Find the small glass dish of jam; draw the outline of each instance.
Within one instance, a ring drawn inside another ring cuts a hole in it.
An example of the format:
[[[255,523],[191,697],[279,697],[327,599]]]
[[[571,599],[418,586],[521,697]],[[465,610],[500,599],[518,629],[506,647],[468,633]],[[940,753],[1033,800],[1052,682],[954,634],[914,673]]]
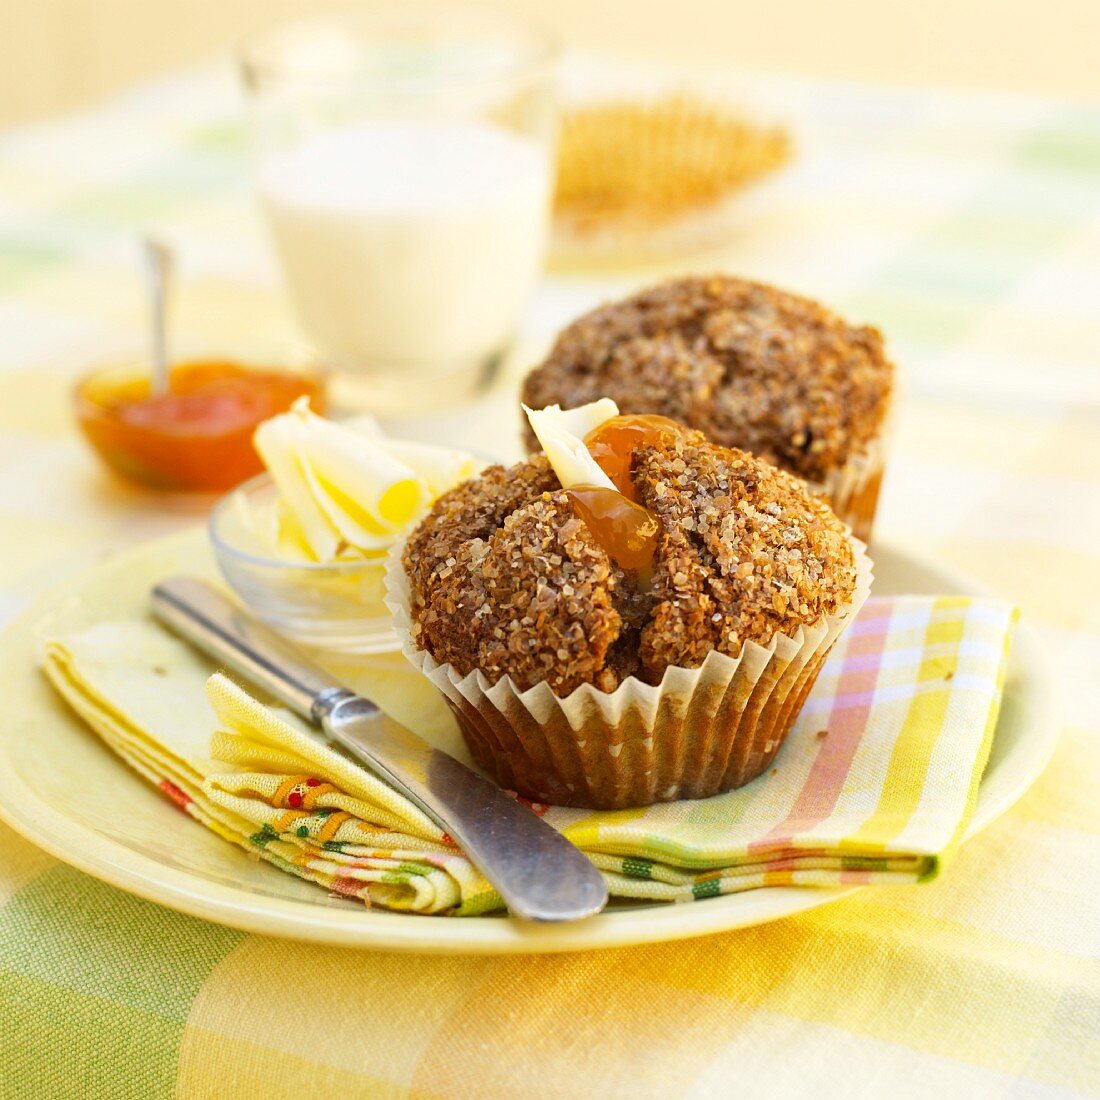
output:
[[[81,380],[74,391],[75,414],[82,433],[107,466],[127,480],[152,489],[185,494],[214,494],[228,491],[264,469],[251,441],[257,424],[287,410],[298,397],[308,396],[314,410],[324,409],[324,384],[320,374],[291,367],[271,367],[242,362],[204,358],[179,362],[171,368],[166,392],[154,394],[149,367],[138,362],[99,369]]]

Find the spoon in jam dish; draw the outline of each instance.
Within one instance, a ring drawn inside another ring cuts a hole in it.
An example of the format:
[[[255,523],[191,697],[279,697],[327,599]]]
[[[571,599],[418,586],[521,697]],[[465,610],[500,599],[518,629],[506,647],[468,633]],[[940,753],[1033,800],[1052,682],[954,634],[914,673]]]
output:
[[[155,237],[147,236],[142,239],[147,269],[150,295],[152,334],[151,349],[152,382],[151,393],[155,396],[167,393],[169,386],[170,362],[168,352],[167,327],[167,298],[174,262],[173,254],[169,246]]]

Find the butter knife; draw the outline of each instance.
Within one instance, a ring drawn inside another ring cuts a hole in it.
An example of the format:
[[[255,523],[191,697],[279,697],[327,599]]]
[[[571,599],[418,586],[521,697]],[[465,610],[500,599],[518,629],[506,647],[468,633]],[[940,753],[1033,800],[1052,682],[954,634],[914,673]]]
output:
[[[609,897],[601,875],[582,852],[522,804],[485,779],[382,713],[376,705],[339,683],[271,629],[253,618],[205,582],[181,575],[158,584],[152,591],[151,609],[155,617],[181,637],[272,695],[304,718],[318,725],[327,737],[412,801],[454,839],[499,893],[513,915],[534,921],[557,922],[581,919],[601,911]]]

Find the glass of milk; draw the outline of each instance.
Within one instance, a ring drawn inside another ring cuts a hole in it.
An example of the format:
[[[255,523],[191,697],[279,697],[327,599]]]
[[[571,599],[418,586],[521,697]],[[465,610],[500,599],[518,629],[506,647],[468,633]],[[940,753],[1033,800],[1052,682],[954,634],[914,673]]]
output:
[[[286,25],[244,43],[241,69],[251,105],[258,193],[299,322],[323,363],[355,383],[356,398],[383,414],[448,402],[485,384],[510,346],[517,323],[544,261],[552,193],[556,44],[515,19],[447,4],[438,6],[395,0],[392,4]]]

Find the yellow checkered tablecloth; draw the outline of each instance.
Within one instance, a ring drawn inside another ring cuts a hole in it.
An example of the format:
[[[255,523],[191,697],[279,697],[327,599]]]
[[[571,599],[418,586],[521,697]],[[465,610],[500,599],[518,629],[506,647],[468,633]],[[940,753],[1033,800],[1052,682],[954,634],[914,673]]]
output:
[[[249,1097],[336,1093],[370,1096],[848,1096],[1065,1096],[1100,1092],[1100,341],[1100,109],[1050,102],[877,91],[760,79],[754,91],[799,128],[800,164],[766,191],[726,252],[679,266],[732,269],[798,289],[882,326],[908,377],[878,533],[962,569],[1016,602],[1047,642],[1064,678],[1067,727],[1050,768],[1014,810],[962,849],[950,870],[932,885],[871,889],[799,918],[695,941],[557,957],[424,958],[322,948],[248,935],[168,912],[97,883],[0,827],[0,1097]],[[177,318],[189,347],[233,352],[283,347],[294,335],[247,197],[239,116],[228,75],[217,70],[145,89],[94,113],[0,135],[0,605],[3,619],[105,552],[196,521],[107,481],[76,439],[66,398],[74,373],[140,346],[143,303],[133,230],[153,224],[180,244],[184,266]],[[516,453],[514,397],[507,383],[478,404],[395,428]],[[521,363],[579,308],[661,273],[651,269],[621,280],[557,276],[546,281],[529,314]]]

